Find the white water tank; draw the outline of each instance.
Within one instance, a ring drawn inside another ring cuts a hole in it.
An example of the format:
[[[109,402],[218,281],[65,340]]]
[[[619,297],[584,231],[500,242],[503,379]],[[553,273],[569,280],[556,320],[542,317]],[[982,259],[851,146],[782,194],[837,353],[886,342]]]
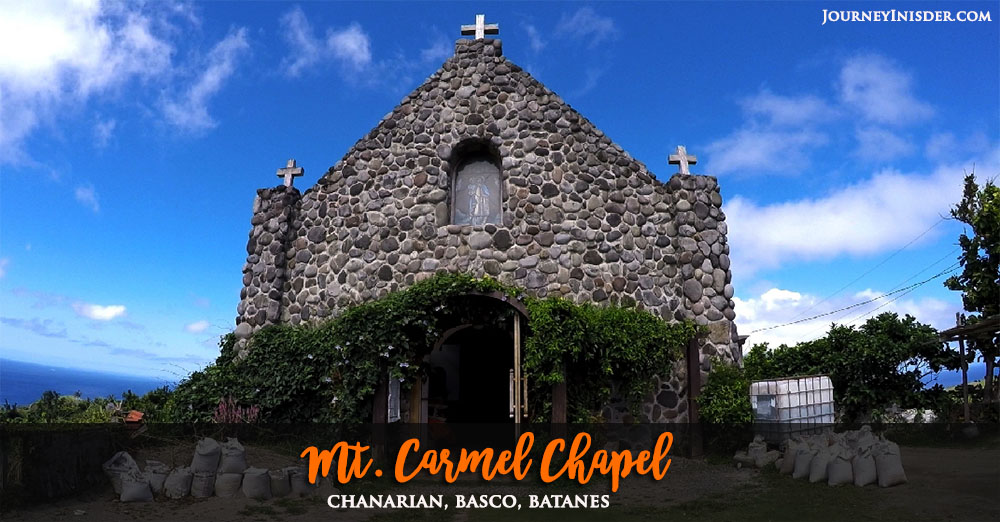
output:
[[[755,432],[763,434],[769,442],[779,442],[795,434],[814,433],[830,427],[835,423],[833,392],[832,382],[828,376],[819,375],[757,381],[751,383],[750,396],[755,418]]]

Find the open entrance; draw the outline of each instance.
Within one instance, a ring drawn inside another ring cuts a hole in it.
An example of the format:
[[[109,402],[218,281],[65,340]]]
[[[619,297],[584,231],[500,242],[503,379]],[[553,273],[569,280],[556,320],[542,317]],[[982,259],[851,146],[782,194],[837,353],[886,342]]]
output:
[[[514,368],[513,333],[496,327],[478,326],[469,326],[458,331],[449,336],[426,357],[429,367],[427,383],[427,420],[431,423],[502,423],[513,422],[510,413],[511,372]]]
[[[453,297],[441,315],[441,323],[458,325],[446,330],[433,346],[428,348],[419,363],[425,372],[423,378],[414,380],[406,390],[399,379],[385,378],[376,386],[372,415],[375,424],[400,421],[423,424],[520,424],[528,415],[528,383],[522,372],[522,356],[523,324],[528,315],[524,304],[499,291],[486,293],[470,293]]]

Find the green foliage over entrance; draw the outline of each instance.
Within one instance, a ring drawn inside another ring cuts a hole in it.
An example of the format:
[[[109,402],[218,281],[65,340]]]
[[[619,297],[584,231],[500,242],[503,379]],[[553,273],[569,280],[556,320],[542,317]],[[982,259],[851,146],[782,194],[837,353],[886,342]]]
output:
[[[486,293],[523,304],[529,315],[524,333],[524,370],[535,397],[533,415],[535,419],[545,416],[551,385],[568,376],[570,420],[586,420],[588,414],[609,401],[611,380],[618,382],[635,407],[649,388],[653,374],[669,372],[686,344],[699,330],[691,323],[670,324],[642,310],[612,306],[577,305],[560,298],[537,299],[488,277],[479,279],[463,274],[442,273],[375,301],[352,307],[333,319],[314,325],[271,325],[252,334],[245,351],[237,354],[237,340],[231,333],[221,340],[221,353],[216,362],[182,381],[172,395],[168,410],[175,422],[209,422],[221,398],[232,397],[239,406],[259,406],[261,422],[335,422],[358,423],[370,421],[372,399],[379,380],[388,374],[401,380],[404,389],[425,374],[423,358],[450,328],[465,324],[485,324],[506,328],[517,309],[495,299],[480,297]]]

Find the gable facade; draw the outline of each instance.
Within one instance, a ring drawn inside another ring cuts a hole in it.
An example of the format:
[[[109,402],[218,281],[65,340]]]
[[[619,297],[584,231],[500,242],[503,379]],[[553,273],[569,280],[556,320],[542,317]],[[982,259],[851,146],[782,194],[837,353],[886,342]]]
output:
[[[554,93],[502,56],[500,40],[458,40],[455,55],[387,115],[312,187],[302,193],[287,185],[257,191],[235,331],[243,339],[265,324],[319,321],[351,306],[376,299],[443,270],[490,276],[539,296],[561,296],[580,303],[636,305],[670,321],[690,319],[709,327],[709,335],[700,341],[703,380],[712,355],[731,361],[740,358],[735,329],[727,229],[716,178],[678,173],[665,184]],[[684,421],[686,370],[678,365],[673,374],[657,379],[656,389],[642,413],[651,421]],[[624,409],[612,407],[605,415],[616,420]]]

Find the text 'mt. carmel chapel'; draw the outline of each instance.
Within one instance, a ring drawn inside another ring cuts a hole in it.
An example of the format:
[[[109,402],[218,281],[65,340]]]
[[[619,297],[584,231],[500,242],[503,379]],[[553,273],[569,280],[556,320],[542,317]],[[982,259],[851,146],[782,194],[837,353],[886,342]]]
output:
[[[235,332],[242,339],[267,324],[320,321],[346,308],[381,297],[445,270],[490,277],[538,296],[561,296],[578,303],[635,305],[669,321],[689,319],[706,326],[709,332],[699,340],[701,377],[704,382],[712,355],[731,362],[741,357],[735,328],[727,231],[717,179],[688,172],[695,159],[680,146],[668,159],[679,170],[665,184],[549,89],[502,55],[501,40],[485,38],[499,31],[479,14],[476,24],[461,29],[474,38],[457,40],[454,55],[360,140],[312,187],[301,193],[292,183],[304,171],[292,160],[278,172],[284,184],[257,191]],[[509,340],[470,327],[439,343],[429,360],[440,368],[447,395],[472,394],[481,376],[497,366],[498,379],[506,379],[510,361],[482,354],[489,350],[507,353]],[[679,363],[671,375],[658,376],[655,389],[641,409],[646,422],[682,422],[688,419],[687,369]],[[612,421],[620,421],[625,409],[610,405],[603,414]],[[506,388],[495,397],[506,402]]]

